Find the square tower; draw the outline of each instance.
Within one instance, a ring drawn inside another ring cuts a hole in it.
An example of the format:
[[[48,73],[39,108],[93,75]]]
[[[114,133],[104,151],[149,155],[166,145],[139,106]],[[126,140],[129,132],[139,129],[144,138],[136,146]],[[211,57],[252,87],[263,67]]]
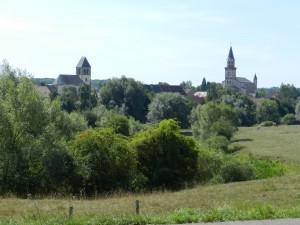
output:
[[[91,85],[91,67],[86,57],[82,57],[78,63],[76,67],[76,75],[78,75],[83,82],[88,85]]]

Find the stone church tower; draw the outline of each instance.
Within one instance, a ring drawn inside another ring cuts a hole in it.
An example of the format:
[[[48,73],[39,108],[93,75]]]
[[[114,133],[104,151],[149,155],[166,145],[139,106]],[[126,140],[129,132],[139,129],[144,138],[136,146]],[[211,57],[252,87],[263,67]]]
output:
[[[229,53],[227,59],[227,65],[225,68],[225,79],[222,83],[224,87],[229,87],[234,90],[238,92],[251,94],[254,96],[256,92],[257,88],[257,78],[256,73],[252,82],[247,79],[243,77],[238,77],[236,74],[235,59],[233,53],[232,47],[230,47]]]
[[[91,67],[86,57],[82,57],[78,63],[76,67],[76,75],[78,75],[83,82],[88,85],[91,85]]]

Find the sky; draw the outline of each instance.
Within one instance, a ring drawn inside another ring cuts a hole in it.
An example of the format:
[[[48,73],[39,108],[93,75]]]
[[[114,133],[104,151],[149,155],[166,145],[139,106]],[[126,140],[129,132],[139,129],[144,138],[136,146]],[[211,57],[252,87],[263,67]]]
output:
[[[75,74],[75,68],[81,57],[86,56],[92,68],[92,79],[107,79],[124,75],[135,79],[145,84],[155,84],[162,82],[177,85],[184,81],[192,81],[194,86],[200,85],[204,77],[208,81],[221,83],[225,77],[225,71],[226,61],[230,47],[232,45],[237,71],[237,76],[246,78],[252,81],[256,72],[258,79],[258,87],[279,87],[281,83],[294,85],[300,88],[300,0],[161,0],[106,0],[0,0],[0,60],[6,60],[14,67],[25,69],[36,78],[55,78],[60,74]]]

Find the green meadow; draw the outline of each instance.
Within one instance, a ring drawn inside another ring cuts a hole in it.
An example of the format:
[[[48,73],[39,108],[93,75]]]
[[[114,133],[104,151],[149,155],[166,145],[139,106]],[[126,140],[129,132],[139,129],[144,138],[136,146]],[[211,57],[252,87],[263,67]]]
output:
[[[128,224],[154,224],[223,221],[230,220],[244,220],[274,218],[300,217],[300,161],[300,126],[280,126],[278,127],[263,127],[258,130],[254,127],[246,128],[240,128],[233,138],[230,146],[238,146],[234,149],[240,149],[233,154],[249,155],[253,157],[274,160],[284,162],[288,165],[287,170],[283,176],[260,180],[222,184],[212,184],[202,185],[175,192],[158,192],[139,194],[115,193],[109,196],[103,196],[96,199],[85,199],[52,197],[33,199],[20,199],[9,196],[0,198],[0,224]],[[136,216],[136,199],[140,202],[140,213]],[[69,207],[73,207],[73,212],[71,218],[69,214]]]

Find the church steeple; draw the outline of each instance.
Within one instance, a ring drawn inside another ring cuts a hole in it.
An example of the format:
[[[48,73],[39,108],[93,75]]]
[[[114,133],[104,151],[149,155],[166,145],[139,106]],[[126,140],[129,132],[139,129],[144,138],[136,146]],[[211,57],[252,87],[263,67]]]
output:
[[[235,61],[233,51],[231,45],[230,48],[227,60],[227,67],[229,67],[234,68],[235,66]]]
[[[234,57],[231,45],[230,48],[228,56],[228,59],[233,59],[234,61]]]
[[[231,78],[236,77],[236,72],[235,61],[233,51],[231,46],[230,45],[229,55],[228,53],[227,62],[227,66],[225,68],[225,79],[227,78]]]

